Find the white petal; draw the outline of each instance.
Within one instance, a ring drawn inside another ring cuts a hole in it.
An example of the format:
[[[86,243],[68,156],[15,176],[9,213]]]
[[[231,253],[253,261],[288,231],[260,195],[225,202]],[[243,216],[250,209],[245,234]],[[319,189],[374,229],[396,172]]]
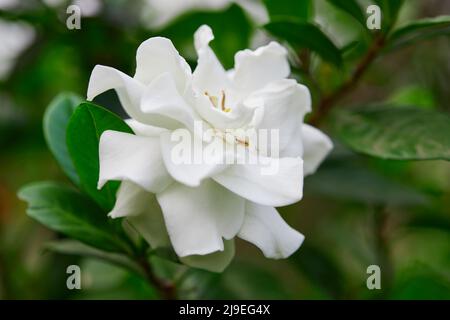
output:
[[[225,155],[223,154],[219,154],[213,155],[207,159],[203,157],[204,144],[201,140],[192,134],[187,135],[188,141],[179,141],[174,139],[174,137],[177,132],[166,132],[160,135],[162,155],[165,166],[172,178],[185,185],[192,187],[199,186],[204,179],[216,174],[226,168],[224,159]],[[183,152],[188,152],[191,156],[186,158],[183,162],[176,159],[177,155],[176,154],[181,146],[185,148]],[[201,156],[197,163],[194,158],[196,152]]]
[[[235,249],[234,240],[224,240],[224,251],[219,251],[205,255],[193,255],[180,258],[183,263],[192,267],[198,268],[214,272],[222,272],[229,265],[233,258],[235,253]]]
[[[206,179],[199,187],[192,188],[176,183],[173,184],[156,196],[162,209],[166,226],[173,246],[175,251],[179,257],[183,257],[193,255],[203,255],[224,250],[224,246],[222,238],[229,239],[233,238],[237,233],[241,227],[244,213],[245,200],[222,187],[210,179]]]
[[[145,87],[142,83],[130,77],[122,72],[110,67],[100,65],[96,65],[91,74],[88,87],[87,97],[88,101],[93,99],[100,94],[111,89],[115,89],[123,107],[130,117],[145,123],[148,117],[142,114],[139,108],[140,100]]]
[[[263,254],[268,258],[280,259],[288,257],[298,249],[304,240],[304,236],[292,228],[284,221],[275,208],[271,207],[258,205],[247,201],[246,208],[246,212],[243,225],[238,235],[241,238],[252,243],[262,250]]]
[[[235,56],[235,67],[233,81],[234,86],[249,93],[263,87],[270,82],[286,78],[290,73],[290,69],[287,57],[287,50],[279,44],[275,42],[272,42],[267,45],[259,48],[254,51],[248,50],[248,49],[237,52]]]
[[[244,102],[255,107],[259,104],[262,104],[263,112],[263,116],[256,126],[257,130],[264,129],[268,130],[268,136],[271,136],[272,130],[276,130],[279,137],[279,145],[273,145],[281,151],[286,147],[295,133],[303,122],[304,115],[311,111],[311,99],[309,91],[305,86],[298,84],[295,80],[289,79],[284,79],[272,82],[260,90],[252,94]],[[270,140],[269,143],[268,150],[270,150]]]
[[[213,51],[209,46],[209,42],[213,40],[214,38],[211,28],[207,25],[203,25],[194,33],[194,42],[198,57],[198,62],[193,74],[193,85],[198,94],[203,94],[206,92],[212,96],[219,96],[222,90],[224,90],[230,87],[230,81],[226,73],[226,72]]]
[[[255,164],[250,164],[248,160],[245,164],[234,164],[222,172],[214,176],[213,179],[233,192],[247,199],[259,204],[279,207],[294,203],[298,201],[302,198],[303,190],[303,164],[301,158],[276,158],[260,157],[259,162]]]
[[[128,180],[137,184],[146,190],[155,193],[160,191],[173,181],[164,166],[161,154],[159,140],[158,138],[137,136],[126,133],[108,130],[103,133],[100,139],[99,150],[100,170],[99,174],[98,187],[100,188],[109,180]]]
[[[162,133],[168,130],[167,129],[153,126],[144,124],[130,118],[125,120],[127,124],[133,131],[136,135],[140,136],[155,137],[159,137],[161,133]]]
[[[161,210],[154,195],[146,191],[134,183],[127,181],[123,181],[119,188],[116,196],[117,200],[113,209],[108,215],[113,218],[123,217],[127,217],[128,222],[136,229],[151,246],[153,248],[161,247],[170,245],[169,237],[165,228],[164,222]]]
[[[152,117],[159,120],[155,121],[155,125],[161,127],[170,128],[172,129],[184,126],[193,129],[194,121],[200,119],[178,92],[171,74],[167,73],[163,73],[155,78],[144,91],[141,102],[141,110],[148,117]]]
[[[183,93],[188,82],[191,76],[191,70],[185,59],[181,57],[169,39],[160,37],[155,37],[147,40],[142,43],[137,50],[136,59],[137,64],[134,78],[145,84],[149,84],[157,77],[163,73],[167,72],[170,73],[174,80],[179,93]]]
[[[305,124],[302,127],[302,139],[304,152],[303,156],[304,164],[304,174],[307,175],[314,173],[330,151],[332,150],[333,144],[329,137],[319,130],[309,125]]]

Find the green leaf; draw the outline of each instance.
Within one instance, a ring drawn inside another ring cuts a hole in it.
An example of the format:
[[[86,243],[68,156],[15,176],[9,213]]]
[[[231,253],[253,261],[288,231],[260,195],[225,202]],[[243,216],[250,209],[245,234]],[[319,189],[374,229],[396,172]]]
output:
[[[73,189],[63,185],[51,182],[37,182],[24,187],[18,192],[18,197],[28,203],[27,214],[31,217],[53,230],[57,231],[90,245],[107,251],[124,252],[128,251],[128,246],[124,239],[120,237],[114,224],[100,208],[87,197]]]
[[[140,275],[145,277],[145,274],[141,267],[127,256],[122,254],[109,252],[98,249],[87,245],[81,242],[75,240],[67,239],[62,240],[53,241],[46,244],[45,248],[51,251],[63,254],[76,255],[87,257],[91,257],[108,262],[127,269]]]
[[[288,21],[276,21],[265,25],[264,28],[276,37],[286,41],[296,50],[303,48],[308,49],[318,54],[322,59],[331,63],[337,66],[342,66],[342,61],[341,52],[325,34],[315,25],[307,23],[300,23]]]
[[[337,8],[340,9],[349,14],[359,22],[366,30],[366,17],[363,12],[361,8],[356,0],[326,0]]]
[[[432,37],[450,34],[450,16],[448,15],[441,16],[413,21],[413,22],[397,29],[393,32],[389,38],[389,42],[387,50],[391,50],[399,48],[416,42],[423,39],[428,39]]]
[[[407,107],[401,108],[384,107],[380,106],[366,110],[351,112],[342,112],[337,116],[335,128],[340,139],[354,150],[358,152],[385,159],[402,160],[431,160],[435,159],[450,160],[450,117],[446,114],[433,111]]]
[[[102,133],[107,130],[122,131],[120,132],[134,133],[124,121],[114,114],[103,108],[90,103],[82,103],[75,111],[70,120],[67,130],[67,146],[80,180],[82,189],[88,194],[105,210],[110,211],[114,205],[115,201],[115,196],[119,183],[117,182],[109,182],[100,190],[97,189],[97,183],[99,175],[99,140]]]
[[[322,288],[331,296],[335,298],[342,297],[344,290],[344,275],[341,269],[334,259],[325,252],[317,247],[304,243],[299,250],[290,257],[289,261],[295,265],[308,279]]]
[[[392,25],[394,24],[397,19],[399,12],[403,5],[404,1],[405,0],[375,0],[375,3],[381,8],[382,14],[383,23],[382,30],[389,30]]]
[[[314,175],[308,176],[305,185],[305,194],[311,193],[329,197],[340,201],[345,200],[368,204],[383,205],[415,206],[426,204],[428,199],[420,192],[408,186],[390,179],[383,175],[360,164],[348,157],[337,160],[327,161]]]
[[[43,125],[44,135],[50,150],[67,176],[77,185],[79,184],[79,179],[69,154],[66,143],[66,130],[69,120],[75,109],[83,100],[81,97],[70,93],[63,93],[54,98],[46,110],[43,120]]]
[[[211,41],[211,46],[218,57],[226,69],[232,68],[234,64],[234,54],[238,51],[249,47],[249,40],[252,33],[252,24],[243,9],[235,4],[222,11],[203,11],[189,12],[180,16],[171,24],[158,32],[158,35],[164,36],[172,40],[177,48],[182,52],[195,52],[193,46],[193,34],[201,25],[206,24],[212,28],[216,40]]]
[[[280,19],[292,21],[302,22],[307,21],[312,16],[313,6],[311,0],[264,0],[264,3],[267,9],[271,21]]]

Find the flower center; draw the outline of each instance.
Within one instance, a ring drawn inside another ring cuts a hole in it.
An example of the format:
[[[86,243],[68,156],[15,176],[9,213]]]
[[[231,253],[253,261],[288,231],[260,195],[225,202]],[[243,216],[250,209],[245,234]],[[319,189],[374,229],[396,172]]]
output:
[[[211,103],[214,108],[219,108],[220,105],[220,110],[224,112],[230,112],[231,110],[231,108],[226,107],[226,98],[225,91],[223,90],[221,90],[220,95],[220,97],[215,96],[211,95],[206,91],[204,93],[209,99]]]

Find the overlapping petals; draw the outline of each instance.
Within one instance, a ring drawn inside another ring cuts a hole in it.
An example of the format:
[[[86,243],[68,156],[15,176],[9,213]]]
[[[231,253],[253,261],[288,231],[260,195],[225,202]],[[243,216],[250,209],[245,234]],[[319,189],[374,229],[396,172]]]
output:
[[[136,134],[108,131],[101,135],[99,150],[100,169],[98,185],[100,189],[108,180],[122,181],[114,208],[109,214],[112,218],[125,217],[153,248],[171,245],[182,262],[192,266],[220,272],[229,264],[234,255],[234,238],[238,237],[253,243],[269,258],[286,258],[298,249],[305,238],[285,222],[274,207],[293,204],[302,198],[304,176],[313,173],[332,148],[331,140],[319,130],[303,123],[303,118],[311,109],[311,99],[308,89],[288,77],[290,71],[286,49],[274,41],[253,51],[244,49],[235,55],[235,69],[226,71],[208,44],[215,38],[209,26],[201,26],[194,35],[194,42],[198,57],[198,63],[194,73],[169,40],[161,37],[152,38],[142,43],[137,52],[137,65],[134,78],[110,67],[96,66],[92,73],[88,90],[88,100],[110,89],[115,89],[125,110],[131,118],[127,122]],[[278,130],[278,150],[274,150],[270,138],[264,148],[237,135],[237,129]],[[179,146],[179,129],[192,134],[188,152],[203,154],[202,162],[175,161]],[[213,143],[222,146],[242,146],[239,152],[210,154],[202,152]],[[201,123],[203,130],[211,130],[215,134],[207,139],[196,130],[196,123]],[[251,154],[257,162],[238,161]],[[224,161],[231,155],[232,163]]]

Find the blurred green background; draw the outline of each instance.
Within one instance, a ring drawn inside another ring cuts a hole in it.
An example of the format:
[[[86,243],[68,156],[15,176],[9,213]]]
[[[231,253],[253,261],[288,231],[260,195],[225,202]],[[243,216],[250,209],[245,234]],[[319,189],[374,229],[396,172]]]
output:
[[[73,1],[82,8],[81,30],[69,30],[66,26],[68,1],[27,1],[1,0],[0,5],[0,291],[0,299],[141,299],[156,298],[156,293],[143,279],[120,268],[92,259],[54,253],[44,250],[45,242],[61,237],[29,218],[25,213],[26,205],[16,197],[17,190],[26,183],[39,180],[55,180],[69,183],[45,145],[42,129],[42,119],[45,109],[54,96],[65,90],[85,96],[90,72],[96,64],[110,65],[131,75],[134,71],[135,51],[141,42],[155,34],[171,38],[180,52],[195,67],[192,33],[202,24],[209,24],[215,33],[214,49],[226,67],[232,67],[234,53],[238,50],[267,43],[271,38],[259,27],[269,19],[262,3],[256,0],[228,1]],[[241,240],[237,242],[237,254],[230,267],[221,275],[198,270],[188,270],[180,281],[183,298],[290,299],[450,299],[450,163],[445,161],[401,161],[383,160],[354,153],[335,138],[332,127],[333,113],[321,127],[335,140],[336,148],[317,173],[305,179],[305,197],[300,203],[280,210],[286,220],[307,237],[303,245],[290,259],[275,261],[266,259],[255,247]],[[394,106],[410,105],[423,109],[449,112],[450,41],[448,36],[434,38],[385,54],[375,62],[357,88],[343,99],[338,108],[349,108],[369,103],[388,102]],[[312,18],[340,49],[365,35],[356,21],[324,0],[313,1],[314,14]],[[450,13],[450,1],[407,0],[399,13],[399,23],[422,17],[431,17]],[[334,72],[329,64],[320,62],[313,69],[318,83],[312,84],[293,68],[293,75],[310,86],[314,100],[320,94],[314,85],[331,92],[345,77],[345,72]],[[79,263],[82,270],[82,291],[66,289],[66,266]],[[382,270],[382,290],[367,290],[367,266],[377,264]],[[123,115],[115,93],[111,91],[99,97],[95,102]],[[354,62],[351,51],[345,63],[351,66]]]

